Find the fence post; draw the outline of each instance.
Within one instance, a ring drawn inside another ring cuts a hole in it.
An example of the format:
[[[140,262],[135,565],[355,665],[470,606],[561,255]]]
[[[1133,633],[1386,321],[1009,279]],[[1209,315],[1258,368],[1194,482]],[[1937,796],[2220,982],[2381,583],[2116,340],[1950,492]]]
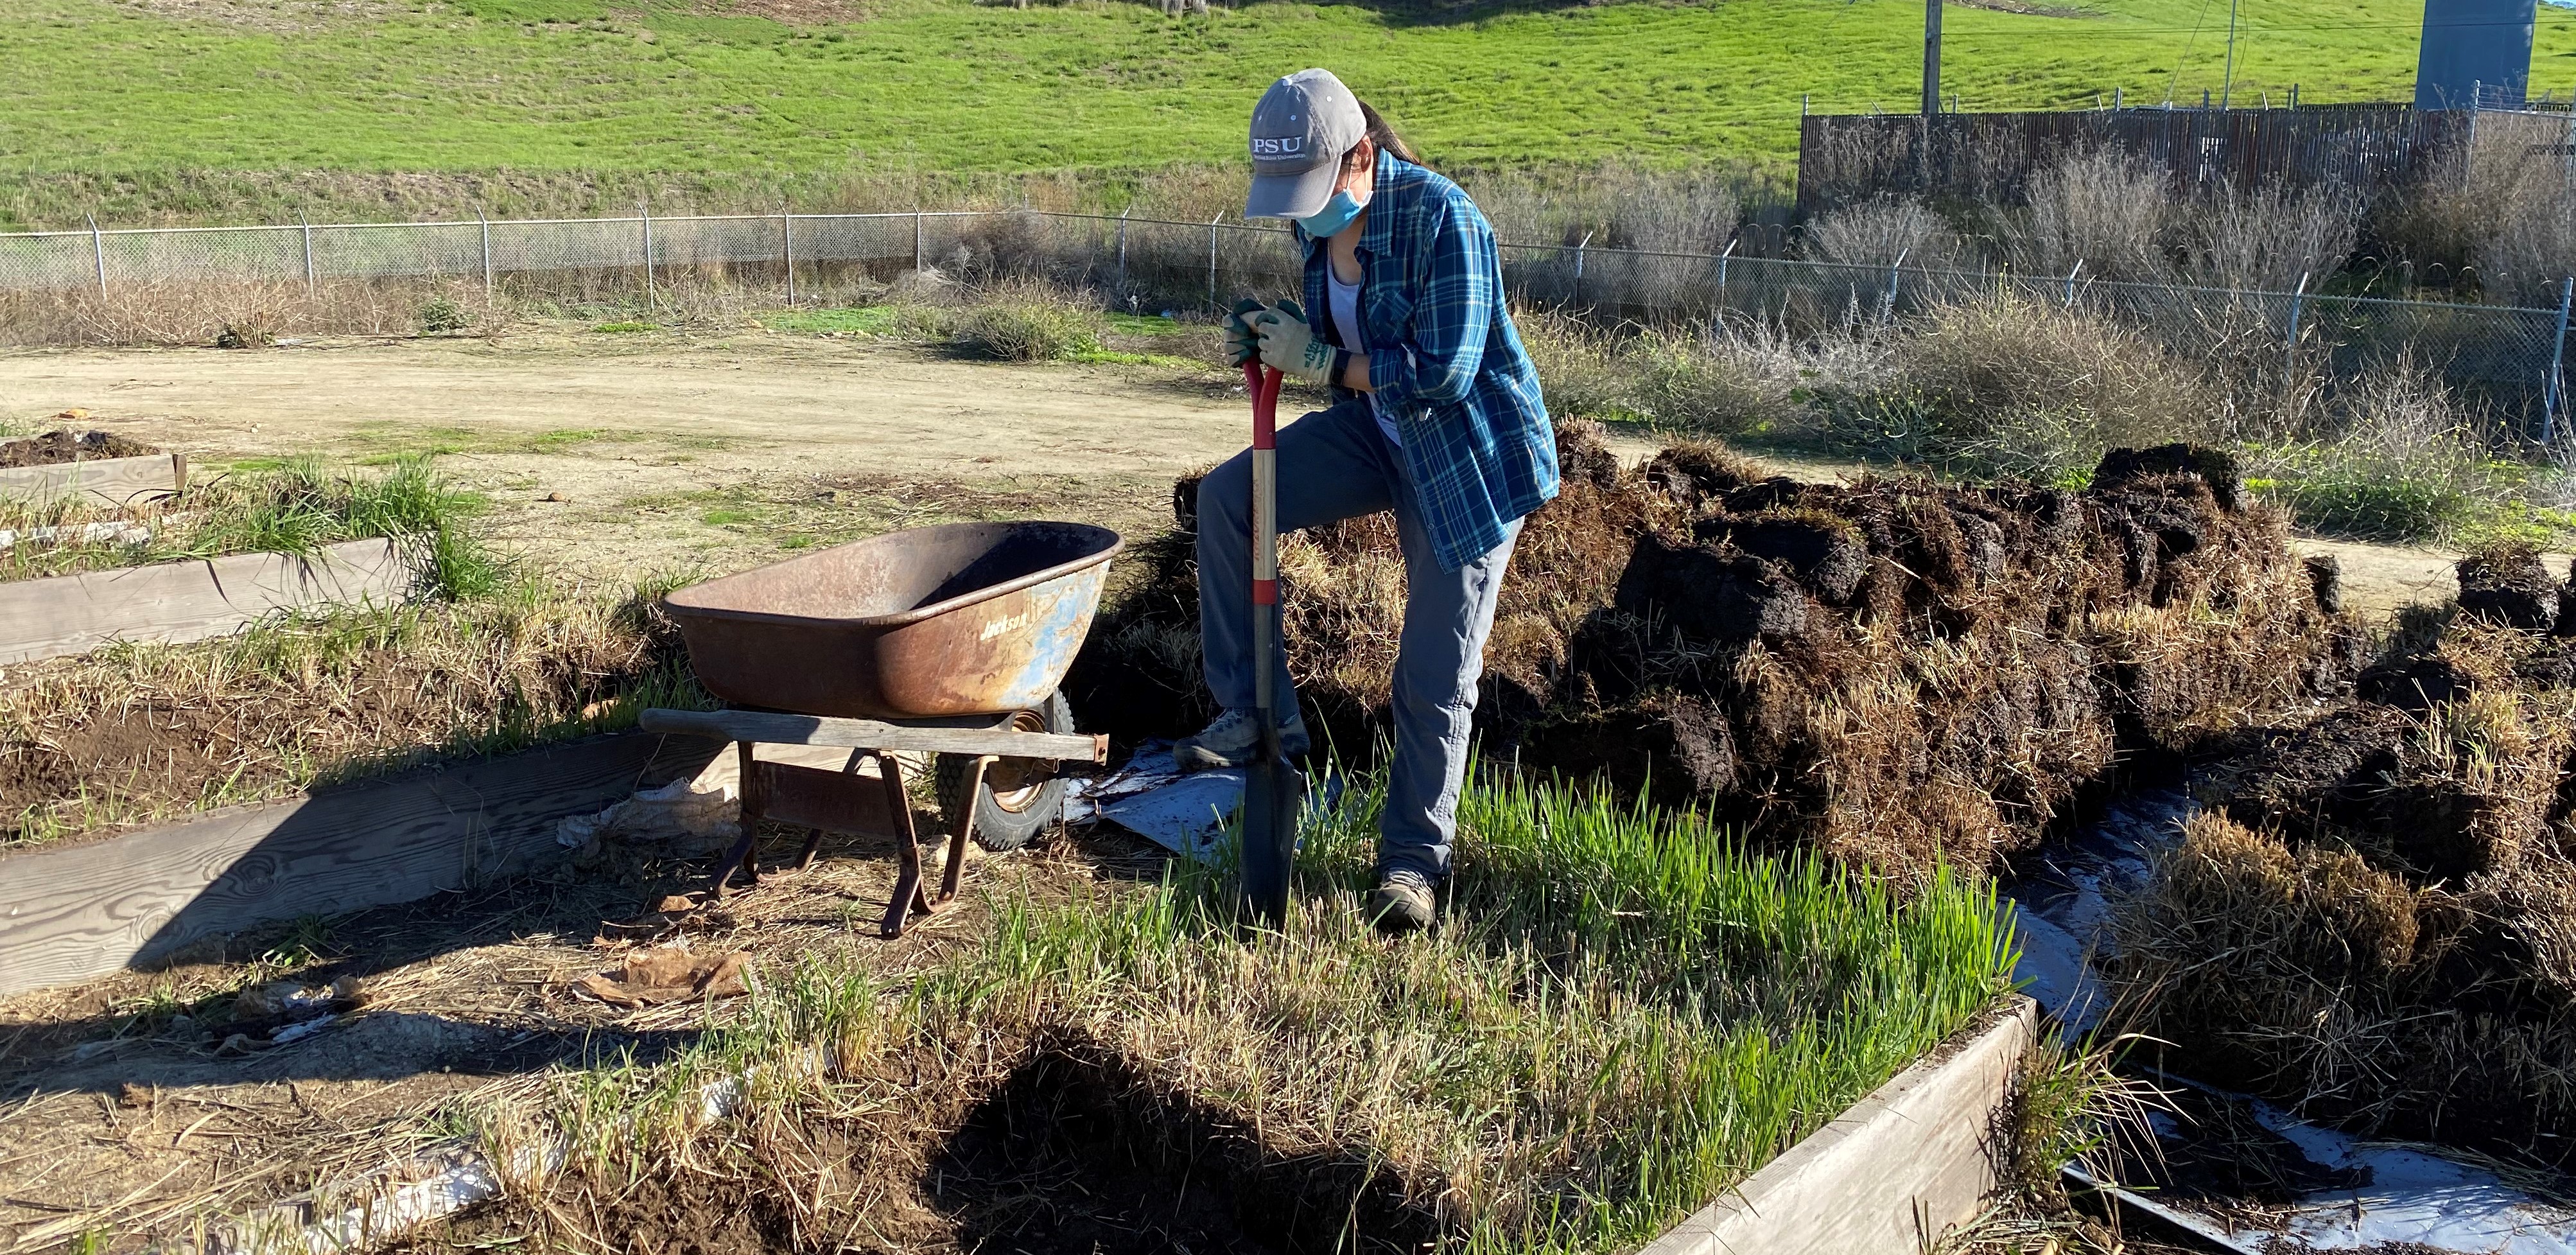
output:
[[[86,215],[93,237],[95,272],[99,293],[103,299],[107,294],[107,281],[103,245],[103,235],[93,215]]]
[[[1732,253],[1740,241],[1740,237],[1731,237],[1725,249],[1719,257],[1718,294],[1717,304],[1720,311],[1724,310],[1727,296],[1729,264]]]
[[[1582,303],[1582,283],[1585,267],[1585,256],[1589,241],[1594,233],[1588,230],[1576,246],[1575,266],[1573,280],[1573,294],[1572,305],[1579,307]]]
[[[1211,219],[1208,238],[1208,299],[1211,307],[1218,305],[1218,224],[1222,219],[1224,211],[1220,211],[1216,217]]]
[[[922,213],[916,209],[912,216],[913,236],[913,270],[917,275],[923,270],[924,256]]]
[[[1898,298],[1902,263],[1910,253],[1909,249],[1901,249],[1895,261],[1891,263],[1887,290],[1883,300],[1881,321],[1883,325],[1891,321],[1896,302]]]
[[[317,294],[316,272],[313,245],[312,227],[304,214],[299,208],[298,217],[301,234],[304,268],[309,300]]]
[[[1128,264],[1127,239],[1128,217],[1130,210],[1122,210],[1117,230],[1117,287],[1121,292],[1126,288]]]
[[[2083,259],[2078,258],[2065,280],[2064,297],[2064,307],[2071,308],[2075,299],[2077,282],[2083,265]]]
[[[2482,81],[2473,80],[2467,119],[2466,134],[2461,153],[2460,176],[2460,186],[2465,190],[2474,172],[2474,149],[2476,144],[2482,92]]]
[[[639,204],[642,227],[642,239],[643,259],[648,298],[648,310],[658,308],[658,299],[655,283],[651,224],[648,204]]]
[[[2295,366],[2295,350],[2299,335],[2305,288],[2311,273],[2303,271],[2293,295],[2285,347],[2285,388],[2291,371]]]
[[[781,221],[782,259],[785,272],[785,283],[787,300],[792,305],[796,299],[794,263],[792,247],[792,214],[782,205]]]
[[[476,210],[479,228],[483,284],[487,305],[492,300],[494,286],[494,274],[491,245],[490,224],[483,210],[478,206]]]
[[[2565,342],[2569,327],[2571,301],[2576,301],[2576,275],[2563,280],[2551,362],[2544,392],[2544,423],[2541,441],[2544,446],[2555,443],[2557,409],[2563,397],[2561,381]]]

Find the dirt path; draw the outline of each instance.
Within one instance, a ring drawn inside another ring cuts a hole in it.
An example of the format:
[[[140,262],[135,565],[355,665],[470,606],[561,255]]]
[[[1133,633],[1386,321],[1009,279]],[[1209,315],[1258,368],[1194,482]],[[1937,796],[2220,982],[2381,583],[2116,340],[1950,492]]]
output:
[[[935,503],[957,514],[959,500],[1130,523],[1160,512],[1173,474],[1229,455],[1244,439],[1241,397],[1213,373],[1138,367],[1021,366],[959,362],[909,348],[751,330],[729,337],[547,332],[497,339],[335,343],[258,352],[203,350],[28,352],[0,355],[0,421],[33,428],[67,407],[88,408],[95,422],[212,464],[311,454],[349,460],[438,451],[451,474],[492,496],[498,538],[582,573],[626,577],[675,566],[746,566],[767,550],[897,523]]]
[[[1048,513],[1134,528],[1160,522],[1171,476],[1217,461],[1242,445],[1242,393],[1216,372],[1150,367],[1019,366],[957,360],[907,346],[748,329],[726,335],[607,334],[557,328],[486,339],[342,341],[256,352],[210,350],[19,351],[0,355],[0,422],[33,428],[64,408],[89,408],[96,422],[211,464],[310,454],[356,460],[437,451],[452,474],[492,497],[496,538],[578,575],[622,579],[675,568],[733,569],[794,548],[923,518]],[[2370,616],[2452,593],[2449,551],[2312,540],[2301,547],[2339,557],[2351,603]],[[1804,478],[1847,479],[1858,463],[1778,458],[1784,472]],[[1621,433],[1611,444],[1633,462],[1656,449],[1650,437]]]

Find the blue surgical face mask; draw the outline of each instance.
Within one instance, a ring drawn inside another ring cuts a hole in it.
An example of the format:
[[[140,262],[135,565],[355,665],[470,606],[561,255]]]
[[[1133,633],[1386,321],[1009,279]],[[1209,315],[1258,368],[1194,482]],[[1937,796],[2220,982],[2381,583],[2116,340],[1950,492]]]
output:
[[[1317,214],[1295,220],[1301,228],[1310,238],[1319,239],[1335,235],[1349,226],[1365,208],[1365,203],[1355,199],[1349,190],[1339,190]]]

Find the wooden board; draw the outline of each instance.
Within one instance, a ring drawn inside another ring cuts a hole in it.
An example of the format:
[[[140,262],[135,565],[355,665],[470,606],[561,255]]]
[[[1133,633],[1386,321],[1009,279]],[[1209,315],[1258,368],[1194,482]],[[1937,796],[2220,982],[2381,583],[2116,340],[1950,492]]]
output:
[[[118,640],[185,642],[232,633],[274,611],[343,602],[398,600],[407,592],[414,575],[389,540],[351,541],[329,547],[315,558],[258,553],[0,583],[0,665],[78,653]]]
[[[564,854],[556,836],[561,819],[604,809],[644,787],[695,774],[720,747],[699,739],[626,733],[322,790],[297,799],[221,809],[194,819],[70,846],[0,856],[0,995],[93,979],[129,966],[149,966],[188,945],[271,921],[411,901]]]
[[[876,773],[859,774],[765,761],[758,763],[766,780],[762,819],[784,827],[811,827],[833,832],[901,837],[905,832],[887,801],[884,783]]]
[[[181,491],[185,485],[186,466],[184,454],[163,454],[138,457],[85,461],[0,470],[0,496],[44,506],[75,496],[84,498],[88,504],[121,508]]]
[[[1639,1250],[1645,1255],[1913,1255],[1933,1247],[1944,1231],[1978,1216],[1998,1184],[1998,1113],[2006,1100],[2017,1066],[2034,1038],[2035,1004],[2017,996],[2007,1013],[1958,1047],[1919,1062],[1755,1173],[1736,1189]]]
[[[1106,762],[1107,735],[1056,734],[967,727],[927,727],[870,720],[731,710],[710,712],[651,709],[641,713],[638,725],[649,731],[697,735],[729,741],[847,747],[1095,762]]]

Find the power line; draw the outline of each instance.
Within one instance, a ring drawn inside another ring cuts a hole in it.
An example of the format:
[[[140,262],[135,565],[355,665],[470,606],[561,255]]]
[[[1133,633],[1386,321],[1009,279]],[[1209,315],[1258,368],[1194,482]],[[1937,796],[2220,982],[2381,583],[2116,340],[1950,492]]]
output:
[[[2172,73],[2169,77],[2168,89],[2163,102],[2170,106],[2176,89],[2180,72],[2196,42],[2210,0],[2202,0],[2200,7],[2196,13],[2194,26]]]

